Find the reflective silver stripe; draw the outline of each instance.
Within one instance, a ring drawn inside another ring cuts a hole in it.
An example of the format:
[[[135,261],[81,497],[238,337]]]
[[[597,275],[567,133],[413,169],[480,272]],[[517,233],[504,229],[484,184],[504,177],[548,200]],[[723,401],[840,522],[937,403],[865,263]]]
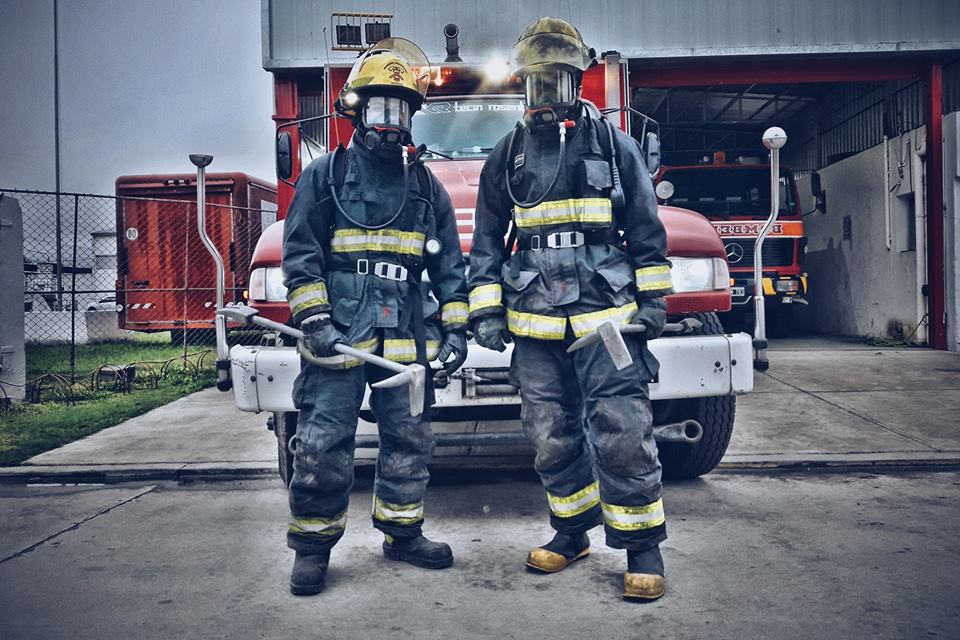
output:
[[[670,265],[658,265],[656,266],[639,268],[635,270],[636,283],[638,291],[646,291],[667,290],[672,288],[672,282],[670,269]]]
[[[378,520],[403,524],[410,524],[422,520],[424,515],[423,502],[404,504],[398,504],[385,502],[378,497],[374,496],[373,507],[373,514]]]
[[[319,366],[332,369],[346,369],[353,368],[362,364],[361,360],[342,354],[329,357],[320,357],[316,358]],[[352,346],[356,349],[371,353],[375,352],[379,345],[379,339],[375,337],[371,339],[355,343]]]
[[[291,532],[325,535],[337,535],[344,531],[347,519],[347,512],[345,511],[340,514],[331,518],[300,518],[294,517],[289,524],[288,528]]]
[[[600,325],[609,320],[614,320],[616,324],[627,324],[637,311],[637,306],[636,302],[631,302],[621,307],[616,307],[594,312],[574,315],[570,316],[570,323],[576,337],[582,337],[596,330]]]
[[[416,344],[414,339],[384,339],[383,357],[394,362],[414,362],[416,359]],[[426,357],[428,361],[435,359],[439,351],[440,344],[438,340],[428,340],[426,342]]]
[[[545,202],[535,207],[527,209],[516,207],[514,213],[517,226],[521,228],[558,224],[575,223],[586,223],[605,224],[612,223],[613,218],[611,201],[606,198],[573,198],[564,200]]]
[[[566,329],[566,318],[527,313],[507,309],[507,321],[509,332],[516,336],[553,340],[563,340]]]
[[[288,292],[287,299],[292,314],[295,315],[306,309],[316,306],[321,306],[329,304],[328,296],[325,283],[321,282],[305,285],[296,288]]]
[[[613,528],[625,531],[632,531],[643,530],[659,526],[665,523],[665,517],[662,500],[658,498],[656,502],[641,506],[632,506],[610,505],[601,501],[601,505],[605,522]]]
[[[471,290],[469,296],[469,311],[471,314],[479,310],[490,307],[497,307],[501,306],[502,292],[502,288],[500,284],[479,285]]]
[[[358,251],[371,251],[395,253],[418,256],[422,255],[425,237],[423,233],[392,230],[388,229],[380,230],[340,229],[335,232],[331,242],[331,250],[335,253]]]
[[[595,506],[600,502],[599,487],[598,481],[593,483],[569,496],[563,497],[553,495],[548,492],[547,496],[550,509],[555,516],[565,518],[573,517],[582,514]]]
[[[468,318],[469,308],[467,303],[461,302],[448,302],[441,308],[442,323],[445,325],[455,325],[466,324]]]

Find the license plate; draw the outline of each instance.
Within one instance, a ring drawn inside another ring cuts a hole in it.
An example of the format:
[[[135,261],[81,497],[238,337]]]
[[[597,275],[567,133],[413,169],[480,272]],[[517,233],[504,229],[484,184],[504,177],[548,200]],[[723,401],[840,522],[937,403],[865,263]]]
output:
[[[733,297],[745,297],[745,287],[741,286],[735,286],[731,288],[731,293]]]

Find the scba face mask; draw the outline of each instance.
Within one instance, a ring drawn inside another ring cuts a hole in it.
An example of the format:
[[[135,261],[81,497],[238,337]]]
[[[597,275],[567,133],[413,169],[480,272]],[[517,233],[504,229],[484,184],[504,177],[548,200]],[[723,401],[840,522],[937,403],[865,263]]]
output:
[[[384,145],[397,147],[410,142],[410,127],[412,115],[411,105],[405,100],[396,97],[380,96],[373,96],[367,100],[362,113],[362,123],[365,130],[364,139],[368,147],[372,149]]]
[[[550,69],[530,73],[524,78],[526,111],[525,120],[529,126],[542,126],[555,124],[566,117],[575,104],[579,94],[579,79],[572,71],[565,69]]]

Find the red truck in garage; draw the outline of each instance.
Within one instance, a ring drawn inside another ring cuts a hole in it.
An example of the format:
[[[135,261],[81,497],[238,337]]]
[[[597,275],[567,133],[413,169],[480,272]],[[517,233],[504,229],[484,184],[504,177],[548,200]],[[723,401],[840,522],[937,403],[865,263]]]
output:
[[[659,202],[696,211],[709,219],[722,239],[733,280],[731,288],[734,315],[744,315],[750,311],[754,288],[753,259],[754,243],[770,212],[770,167],[757,161],[728,161],[724,152],[718,151],[709,160],[697,165],[662,167],[658,175],[656,189]],[[781,166],[779,195],[781,212],[763,247],[763,289],[769,336],[784,337],[792,331],[794,305],[806,303],[807,277],[803,266],[806,250],[801,207],[794,174],[789,168]]]
[[[197,336],[212,332],[215,283],[213,260],[203,248],[196,224],[196,176],[191,174],[123,175],[116,180],[118,261],[117,302],[120,328],[144,332],[170,331],[173,342],[179,342],[187,330]],[[240,302],[248,285],[249,264],[263,229],[276,221],[277,193],[276,186],[242,173],[214,173],[206,175],[207,228],[213,242],[226,258],[226,300]]]
[[[661,364],[659,376],[650,384],[661,460],[667,477],[693,477],[709,472],[718,464],[727,447],[733,430],[736,395],[753,390],[752,343],[747,333],[725,334],[716,314],[731,309],[729,274],[723,244],[708,220],[696,212],[662,205],[659,214],[666,228],[675,294],[668,297],[668,314],[674,322],[689,317],[696,328],[685,335],[669,333],[649,344]],[[489,150],[523,114],[522,96],[515,79],[489,73],[506,65],[446,63],[434,67],[427,104],[413,119],[413,140],[430,150],[423,159],[451,195],[459,225],[462,249],[469,252],[480,171]],[[291,321],[280,270],[282,222],[293,193],[293,181],[314,154],[351,139],[351,122],[333,116],[333,102],[349,71],[350,64],[319,64],[314,68],[285,69],[274,74],[279,178],[279,221],[263,233],[252,258],[249,303],[264,317],[283,324]],[[433,415],[438,445],[462,446],[524,443],[521,431],[479,433],[476,424],[518,417],[520,397],[507,378],[511,352],[499,353],[472,346],[464,366],[448,380],[439,379]],[[234,345],[229,351],[230,383],[240,410],[270,413],[268,423],[277,436],[280,474],[286,481],[292,465],[287,443],[296,430],[297,415],[290,391],[300,367],[300,358],[291,342],[279,334],[270,346]],[[627,102],[626,64],[612,53],[584,76],[583,96],[599,110],[613,110],[609,118],[624,129],[630,126],[628,110],[619,107]],[[477,421],[471,433],[446,433],[441,422]],[[218,352],[227,353],[225,325],[218,335]],[[358,438],[358,446],[376,446],[376,436]],[[648,145],[655,145],[643,131],[634,137]],[[652,180],[659,161],[648,162]],[[650,147],[646,156],[652,160],[657,149]]]

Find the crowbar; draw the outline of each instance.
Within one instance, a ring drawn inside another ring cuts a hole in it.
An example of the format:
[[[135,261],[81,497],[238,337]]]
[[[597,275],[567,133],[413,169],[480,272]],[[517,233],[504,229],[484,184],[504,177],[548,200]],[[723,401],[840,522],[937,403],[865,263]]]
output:
[[[595,331],[574,341],[568,348],[566,352],[570,353],[596,343],[602,341],[617,370],[621,370],[633,363],[633,359],[621,334],[645,333],[646,327],[642,324],[616,324],[614,320],[609,320],[599,325]],[[678,323],[667,323],[664,327],[664,332],[677,333],[689,333],[700,327],[703,323],[693,318],[685,318]]]
[[[409,388],[410,410],[411,415],[416,416],[421,414],[424,406],[426,373],[425,367],[418,363],[404,365],[367,352],[359,350],[344,344],[335,344],[334,351],[392,371],[397,374],[370,386],[377,388],[390,388],[407,384]],[[323,365],[309,350],[304,343],[304,335],[302,331],[280,323],[259,316],[259,311],[247,305],[239,304],[229,304],[216,312],[228,319],[245,325],[252,323],[281,332],[298,340],[298,351],[305,359],[314,364]]]

